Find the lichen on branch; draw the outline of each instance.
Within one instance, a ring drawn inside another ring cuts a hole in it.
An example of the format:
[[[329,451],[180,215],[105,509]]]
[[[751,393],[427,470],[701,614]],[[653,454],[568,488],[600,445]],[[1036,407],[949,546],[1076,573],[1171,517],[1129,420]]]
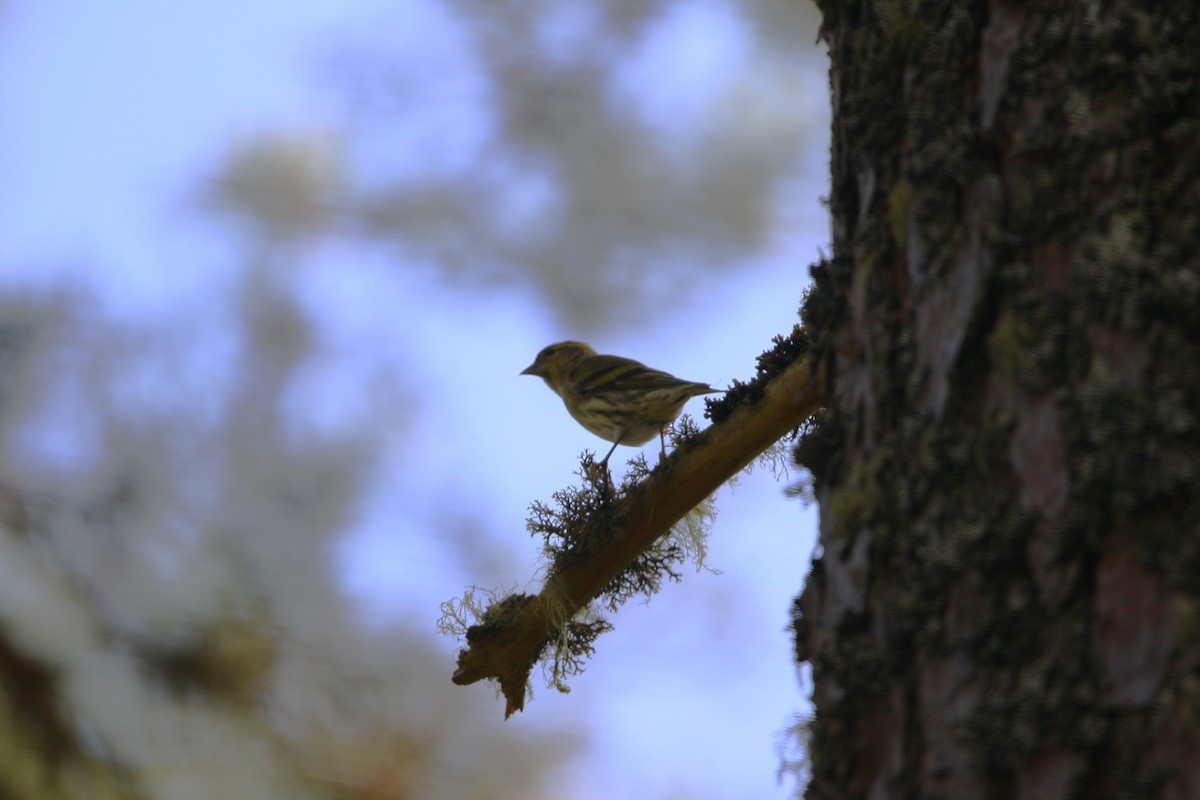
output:
[[[612,626],[599,615],[602,608],[613,611],[632,597],[657,593],[665,580],[680,580],[679,567],[689,560],[701,567],[706,550],[706,530],[716,512],[708,498],[721,485],[820,409],[823,387],[819,373],[814,373],[802,328],[785,337],[777,337],[776,348],[759,359],[759,376],[748,384],[737,383],[726,397],[708,406],[715,424],[699,434],[686,417],[672,431],[673,453],[651,470],[639,454],[618,488],[589,452],[581,457],[581,485],[554,493],[551,504],[534,502],[527,527],[543,539],[546,564],[544,584],[538,595],[490,593],[485,605],[472,589],[461,599],[443,604],[442,629],[467,639],[452,680],[463,685],[486,679],[497,680],[506,699],[506,716],[523,708],[530,671],[537,662],[543,661],[549,685],[564,691],[566,678],[582,671],[584,660],[594,652],[596,638]]]

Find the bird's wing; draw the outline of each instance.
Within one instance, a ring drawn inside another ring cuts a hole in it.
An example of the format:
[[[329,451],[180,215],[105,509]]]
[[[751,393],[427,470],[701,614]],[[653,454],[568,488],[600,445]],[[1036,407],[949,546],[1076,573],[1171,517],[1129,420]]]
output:
[[[650,368],[635,360],[618,356],[598,355],[588,359],[580,366],[586,370],[582,383],[576,380],[576,386],[592,393],[635,391],[649,392],[666,389],[677,389],[687,386],[706,387],[706,385],[680,379],[668,373]]]

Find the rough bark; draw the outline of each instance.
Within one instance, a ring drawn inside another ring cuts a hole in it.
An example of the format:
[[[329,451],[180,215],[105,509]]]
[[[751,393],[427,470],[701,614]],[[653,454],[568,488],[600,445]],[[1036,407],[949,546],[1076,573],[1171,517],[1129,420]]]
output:
[[[826,376],[827,411],[799,456],[813,470],[821,514],[821,553],[796,607],[796,655],[812,665],[815,705],[808,798],[1199,798],[1200,771],[1200,102],[1200,4],[1147,1],[1058,3],[820,0],[831,58],[833,260],[818,267],[805,316]]]

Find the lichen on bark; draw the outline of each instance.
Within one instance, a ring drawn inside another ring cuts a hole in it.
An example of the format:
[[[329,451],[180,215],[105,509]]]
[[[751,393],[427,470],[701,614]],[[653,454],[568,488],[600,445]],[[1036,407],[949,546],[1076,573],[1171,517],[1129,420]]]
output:
[[[1200,480],[1200,111],[1193,99],[1200,81],[1200,9],[1191,3],[843,2],[823,0],[834,112],[832,174],[833,255],[817,267],[804,318],[827,383],[820,428],[800,449],[820,503],[822,552],[795,607],[797,657],[814,667],[811,797],[1192,797],[1200,794]]]

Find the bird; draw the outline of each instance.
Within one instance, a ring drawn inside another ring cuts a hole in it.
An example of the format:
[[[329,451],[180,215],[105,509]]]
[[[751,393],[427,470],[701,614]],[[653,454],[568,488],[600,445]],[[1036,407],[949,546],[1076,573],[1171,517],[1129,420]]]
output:
[[[576,341],[564,341],[547,346],[539,352],[534,361],[519,374],[541,377],[548,387],[561,397],[570,415],[588,431],[613,444],[599,466],[605,466],[618,445],[638,446],[647,443],[657,432],[665,459],[665,427],[678,417],[685,403],[692,397],[719,392],[708,384],[684,380],[625,357],[598,354],[589,345]]]

